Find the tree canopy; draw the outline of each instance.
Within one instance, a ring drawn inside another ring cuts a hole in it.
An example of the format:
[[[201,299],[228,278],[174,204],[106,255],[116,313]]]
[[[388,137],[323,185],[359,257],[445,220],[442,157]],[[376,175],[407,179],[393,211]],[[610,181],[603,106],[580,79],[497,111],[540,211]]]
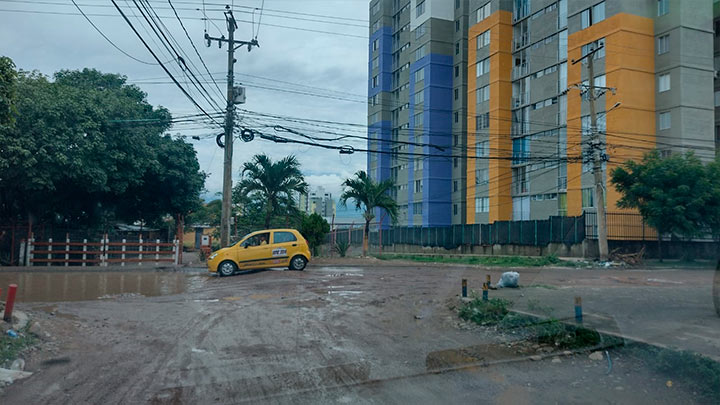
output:
[[[705,230],[707,225],[708,204],[718,206],[713,200],[711,184],[718,181],[708,176],[708,170],[697,157],[690,153],[684,155],[676,154],[663,158],[656,150],[647,154],[641,162],[628,161],[624,167],[616,168],[612,173],[612,182],[622,195],[617,205],[622,208],[636,208],[647,222],[661,234],[670,233],[686,237],[692,237]]]
[[[264,229],[270,228],[274,220],[300,216],[294,198],[295,193],[307,193],[308,187],[300,170],[300,165],[295,156],[288,156],[274,163],[265,153],[253,157],[251,161],[244,163],[241,173],[241,178],[233,191],[233,203],[240,205],[245,219],[262,218]]]
[[[171,125],[171,115],[167,109],[150,105],[144,92],[136,86],[127,84],[124,76],[104,73],[91,69],[79,71],[59,71],[50,79],[37,73],[19,72],[14,79],[16,89],[12,102],[14,123],[0,132],[0,220],[21,219],[31,216],[41,221],[77,226],[105,226],[114,221],[132,222],[138,220],[152,222],[167,214],[184,214],[197,207],[205,176],[200,170],[194,149],[190,144],[164,134]],[[0,80],[7,76],[0,72]]]

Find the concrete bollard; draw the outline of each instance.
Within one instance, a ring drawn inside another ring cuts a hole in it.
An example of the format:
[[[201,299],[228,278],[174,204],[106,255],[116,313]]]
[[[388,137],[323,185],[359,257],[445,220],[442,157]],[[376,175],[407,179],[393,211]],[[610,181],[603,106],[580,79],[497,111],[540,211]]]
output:
[[[462,296],[463,298],[467,297],[467,279],[462,279]]]
[[[10,284],[8,290],[6,301],[5,310],[3,319],[7,322],[12,322],[12,312],[16,295],[17,285],[15,284]]]
[[[575,299],[575,319],[576,323],[583,323],[582,304],[582,300],[580,296],[576,296]]]
[[[482,298],[483,301],[488,301],[488,292],[489,286],[488,288],[488,283],[483,283],[483,287]]]

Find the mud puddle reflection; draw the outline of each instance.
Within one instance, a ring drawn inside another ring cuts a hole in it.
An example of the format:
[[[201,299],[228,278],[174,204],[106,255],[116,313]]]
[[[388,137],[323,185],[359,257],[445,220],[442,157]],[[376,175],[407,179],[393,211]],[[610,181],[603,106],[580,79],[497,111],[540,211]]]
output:
[[[146,273],[130,272],[64,272],[60,273],[48,272],[34,272],[30,273],[14,272],[0,273],[0,288],[6,289],[8,285],[13,283],[18,285],[17,298],[18,302],[49,302],[94,300],[116,296],[130,296],[134,295],[151,296],[169,295],[182,293],[198,283],[200,277],[179,273],[150,272]]]

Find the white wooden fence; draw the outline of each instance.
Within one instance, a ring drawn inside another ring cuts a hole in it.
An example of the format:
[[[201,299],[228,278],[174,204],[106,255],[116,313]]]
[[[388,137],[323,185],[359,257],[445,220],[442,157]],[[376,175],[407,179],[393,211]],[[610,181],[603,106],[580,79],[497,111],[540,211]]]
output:
[[[27,266],[43,265],[48,266],[101,266],[116,265],[125,266],[129,264],[136,265],[170,263],[179,265],[179,249],[183,248],[178,240],[171,242],[160,242],[160,240],[143,240],[142,235],[136,240],[123,239],[119,241],[110,241],[106,234],[98,241],[89,241],[85,238],[81,241],[72,241],[67,235],[64,241],[55,241],[51,238],[46,241],[35,240],[34,235],[26,243],[22,241],[20,249],[20,262]]]

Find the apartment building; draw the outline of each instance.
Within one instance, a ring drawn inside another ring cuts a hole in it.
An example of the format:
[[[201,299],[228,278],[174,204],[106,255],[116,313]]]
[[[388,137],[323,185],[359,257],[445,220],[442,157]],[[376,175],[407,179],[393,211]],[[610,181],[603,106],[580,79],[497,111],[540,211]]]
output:
[[[714,68],[715,72],[714,91],[715,123],[715,136],[716,154],[720,149],[720,0],[713,0],[713,7],[714,47]]]
[[[486,223],[501,220],[533,220],[555,215],[578,215],[595,209],[591,156],[588,60],[572,63],[592,52],[598,123],[605,172],[656,147],[664,153],[692,151],[706,160],[714,156],[716,125],[712,81],[715,74],[713,42],[713,3],[703,0],[453,0],[375,0],[370,2],[369,147],[382,153],[368,155],[368,171],[377,180],[392,178],[397,184],[392,193],[402,207],[399,224],[413,226]],[[606,177],[607,207],[612,212],[619,197]]]
[[[313,190],[308,194],[300,194],[298,200],[298,205],[300,210],[308,214],[316,213],[327,218],[332,218],[336,212],[336,204],[331,193],[327,192],[323,187],[319,186],[314,190]]]

